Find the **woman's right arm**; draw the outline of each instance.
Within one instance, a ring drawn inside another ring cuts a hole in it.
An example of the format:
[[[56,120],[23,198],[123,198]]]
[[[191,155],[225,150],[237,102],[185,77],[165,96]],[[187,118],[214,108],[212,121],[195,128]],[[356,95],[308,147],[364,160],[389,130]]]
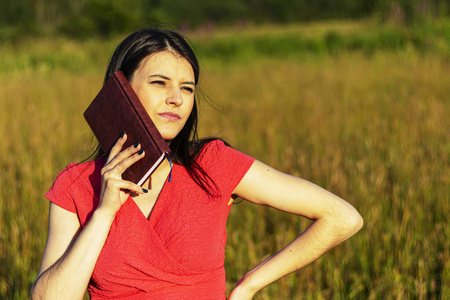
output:
[[[113,147],[105,165],[102,170],[102,184],[100,202],[98,207],[85,227],[81,228],[76,214],[63,209],[52,203],[50,204],[48,238],[40,270],[31,291],[31,299],[82,299],[99,255],[104,245],[116,213],[127,199],[129,194],[125,190],[141,193],[145,192],[141,187],[131,182],[122,180],[121,176],[124,171],[135,162],[143,157],[145,153],[139,153],[140,145],[130,147],[123,151],[121,149],[126,140],[126,134]]]

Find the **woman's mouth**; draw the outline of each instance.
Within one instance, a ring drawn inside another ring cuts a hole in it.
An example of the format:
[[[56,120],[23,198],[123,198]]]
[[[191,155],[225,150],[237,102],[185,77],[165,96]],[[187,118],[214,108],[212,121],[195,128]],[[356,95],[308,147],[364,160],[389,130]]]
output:
[[[173,121],[177,121],[182,118],[181,117],[181,116],[176,113],[168,111],[169,112],[165,112],[158,114],[158,115],[168,120]]]

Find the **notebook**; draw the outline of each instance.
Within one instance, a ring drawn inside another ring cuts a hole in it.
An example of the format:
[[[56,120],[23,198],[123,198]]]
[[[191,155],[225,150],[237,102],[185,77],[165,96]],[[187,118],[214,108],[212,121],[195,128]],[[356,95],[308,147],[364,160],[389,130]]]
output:
[[[84,117],[104,151],[108,154],[112,147],[116,143],[122,132],[126,131],[127,137],[123,150],[137,142],[141,143],[141,149],[145,150],[145,157],[132,165],[122,174],[122,178],[133,182],[141,186],[159,165],[170,151],[169,147],[157,129],[126,78],[121,71],[116,71],[106,83],[84,113]]]

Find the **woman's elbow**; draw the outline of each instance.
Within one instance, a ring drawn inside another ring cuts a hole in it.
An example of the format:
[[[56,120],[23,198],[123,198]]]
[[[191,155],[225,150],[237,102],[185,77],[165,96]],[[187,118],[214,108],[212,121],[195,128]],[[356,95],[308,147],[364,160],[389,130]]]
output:
[[[43,278],[41,273],[36,279],[31,288],[30,293],[30,299],[32,300],[49,299],[53,299],[53,297],[49,296],[48,292],[49,290],[49,286],[44,283],[48,283],[48,281]]]
[[[40,294],[38,290],[39,290],[36,286],[36,281],[31,288],[30,293],[30,299],[32,300],[43,299],[43,298]]]
[[[340,216],[340,220],[342,228],[347,234],[348,236],[349,237],[353,235],[360,230],[363,226],[364,222],[362,217],[357,210],[352,207],[351,209],[350,209]]]

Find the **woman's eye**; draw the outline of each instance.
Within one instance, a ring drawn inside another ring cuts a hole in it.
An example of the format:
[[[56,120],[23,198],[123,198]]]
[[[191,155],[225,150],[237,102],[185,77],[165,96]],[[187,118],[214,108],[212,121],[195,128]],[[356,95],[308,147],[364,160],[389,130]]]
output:
[[[195,92],[194,91],[194,89],[190,87],[183,87],[181,88],[191,93]]]
[[[165,85],[165,82],[163,81],[152,81],[151,84],[161,85]]]

